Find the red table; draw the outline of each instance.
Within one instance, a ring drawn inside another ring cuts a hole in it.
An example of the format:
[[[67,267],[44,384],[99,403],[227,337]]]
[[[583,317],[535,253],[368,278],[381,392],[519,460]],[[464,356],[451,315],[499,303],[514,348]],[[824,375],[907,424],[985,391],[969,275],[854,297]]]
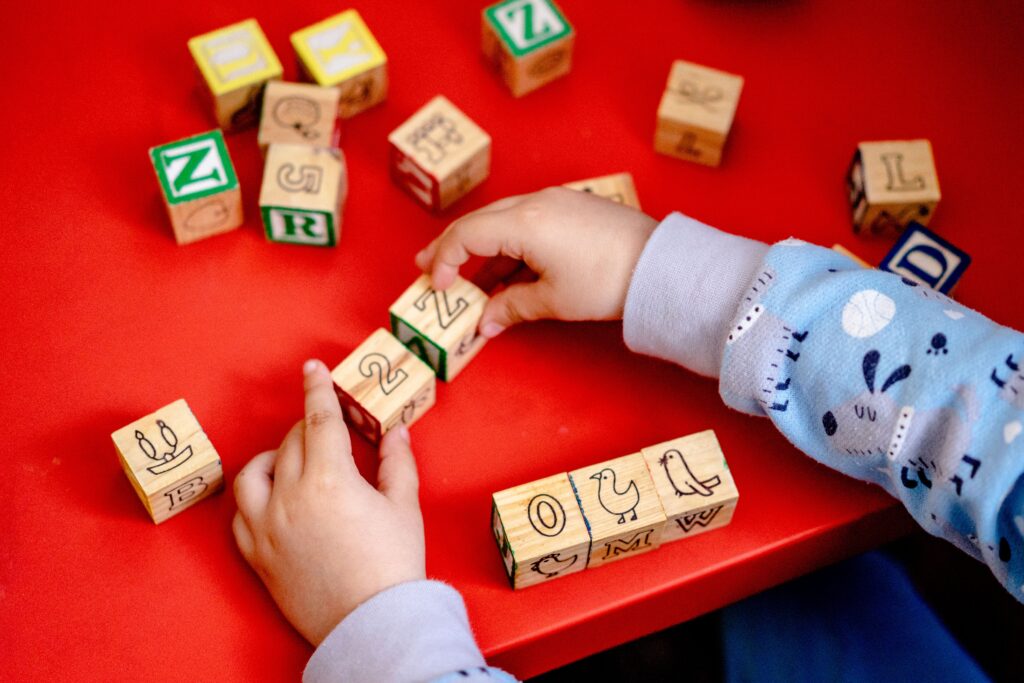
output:
[[[309,654],[235,550],[229,527],[235,501],[227,491],[159,527],[152,526],[115,458],[109,432],[179,397],[186,397],[222,456],[228,480],[257,451],[275,446],[301,411],[300,364],[311,355],[335,364],[387,317],[387,306],[416,276],[411,255],[454,216],[505,195],[621,170],[633,172],[644,208],[657,218],[677,208],[717,226],[768,241],[795,235],[829,245],[838,241],[876,263],[890,244],[851,236],[842,179],[857,141],[927,136],[934,146],[944,196],[932,227],[975,257],[957,297],[1006,325],[1024,327],[1019,285],[1021,204],[1015,194],[1023,184],[1022,4],[886,3],[727,2],[561,3],[579,33],[571,76],[516,101],[479,55],[479,2],[359,3],[362,14],[388,54],[392,87],[387,103],[348,122],[343,142],[352,178],[340,247],[328,250],[265,243],[255,209],[262,166],[253,131],[228,136],[248,218],[241,230],[182,248],[173,243],[146,148],[214,127],[184,42],[192,36],[254,15],[294,79],[289,33],[346,7],[335,3],[210,3],[185,0],[175,3],[7,3],[2,44],[4,161],[0,166],[3,269],[4,452],[0,465],[0,679],[295,679]],[[715,383],[625,350],[619,325],[542,323],[514,329],[491,344],[455,383],[440,387],[438,404],[414,429],[427,527],[429,572],[463,591],[481,646],[492,662],[526,677],[704,612],[905,533],[910,521],[882,491],[836,475],[798,453],[764,421],[729,412],[718,400]],[[716,429],[742,495],[732,526],[631,560],[515,593],[508,589],[488,526],[490,492],[706,428]],[[432,95],[443,92],[494,137],[492,176],[445,217],[431,217],[388,181],[385,136]],[[746,83],[722,168],[712,169],[655,155],[651,145],[657,103],[674,57],[743,74]],[[366,469],[374,453],[360,442],[356,456]]]

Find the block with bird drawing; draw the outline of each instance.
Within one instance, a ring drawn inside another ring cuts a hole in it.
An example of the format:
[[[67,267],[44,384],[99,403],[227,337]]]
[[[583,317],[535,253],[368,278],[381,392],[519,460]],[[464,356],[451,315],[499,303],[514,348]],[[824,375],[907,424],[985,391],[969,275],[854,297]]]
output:
[[[570,472],[569,476],[591,533],[592,541],[588,566],[592,567],[654,549],[660,544],[667,518],[642,454],[634,453]]]
[[[505,564],[505,571],[513,588],[521,588],[586,569],[590,545],[590,534],[567,474],[562,473],[495,493],[492,499],[492,530]]]
[[[263,154],[271,143],[282,143],[323,147],[340,147],[339,89],[309,84],[272,81],[265,88],[257,140]]]
[[[738,492],[713,429],[645,448],[641,451],[648,467],[656,490],[668,520],[662,539],[663,543],[677,540],[726,525],[731,521],[738,499]]]

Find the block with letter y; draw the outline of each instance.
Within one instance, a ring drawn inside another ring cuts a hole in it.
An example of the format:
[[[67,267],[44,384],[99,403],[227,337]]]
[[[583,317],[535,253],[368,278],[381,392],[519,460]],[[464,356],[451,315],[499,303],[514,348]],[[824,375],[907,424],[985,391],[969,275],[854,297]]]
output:
[[[268,241],[318,246],[335,246],[340,235],[342,211],[347,194],[347,172],[344,155],[339,148],[273,143],[268,148],[260,197],[260,207]]]

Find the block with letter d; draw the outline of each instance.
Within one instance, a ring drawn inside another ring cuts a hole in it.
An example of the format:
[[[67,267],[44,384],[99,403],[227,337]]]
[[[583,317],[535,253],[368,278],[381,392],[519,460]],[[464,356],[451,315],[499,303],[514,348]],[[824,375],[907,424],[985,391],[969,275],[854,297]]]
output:
[[[882,261],[880,268],[945,294],[950,294],[970,264],[971,258],[968,254],[919,224],[912,222],[903,233],[897,243]]]
[[[477,334],[477,328],[488,298],[482,290],[472,283],[458,276],[453,284],[443,292],[432,289],[429,275],[421,275],[389,309],[392,331],[397,338],[432,368],[441,380],[451,380],[472,360],[486,342],[486,338]]]
[[[482,47],[484,54],[493,64],[514,96],[520,97],[570,72],[575,35],[574,30],[558,7],[550,0],[505,0],[482,10]]]
[[[332,371],[332,377],[347,423],[373,443],[378,443],[385,433],[399,424],[410,426],[435,404],[436,396],[436,378],[430,367],[411,352],[384,329],[378,329]]]
[[[347,193],[347,172],[344,155],[339,148],[273,143],[268,148],[259,202],[267,239],[274,242],[319,246],[336,246],[340,234],[342,213]]]

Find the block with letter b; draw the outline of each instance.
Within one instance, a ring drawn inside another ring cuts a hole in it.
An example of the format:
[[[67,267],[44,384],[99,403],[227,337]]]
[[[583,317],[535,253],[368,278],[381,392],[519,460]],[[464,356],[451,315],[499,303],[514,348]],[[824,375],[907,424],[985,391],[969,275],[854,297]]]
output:
[[[488,298],[482,290],[470,282],[458,276],[453,284],[445,291],[436,291],[431,287],[429,275],[422,275],[389,309],[392,331],[397,338],[430,366],[441,380],[451,380],[465,367],[486,343],[486,338],[477,334],[477,327]]]
[[[335,246],[340,234],[342,213],[347,193],[347,170],[343,153],[337,148],[275,143],[269,146],[265,163],[263,180],[259,202],[267,239],[274,242],[321,246]]]
[[[731,128],[743,85],[743,77],[681,60],[676,60],[672,66],[658,110],[654,144],[655,150],[663,154],[711,166],[719,166],[721,159],[722,151]]]
[[[618,173],[615,174],[567,183],[563,187],[592,194],[640,210],[641,208],[631,173]]]
[[[573,28],[552,0],[504,0],[484,9],[482,15],[482,47],[484,54],[499,72],[513,95],[518,98],[570,72],[575,35]]]
[[[896,244],[883,260],[880,266],[882,270],[891,272],[945,294],[950,294],[971,262],[971,257],[966,253],[921,225],[911,222],[903,233]]]
[[[258,143],[263,152],[270,143],[301,144],[320,147],[338,147],[340,142],[338,107],[340,94],[339,89],[308,84],[273,81],[266,85],[258,135]]]
[[[569,472],[569,476],[591,533],[592,542],[588,566],[594,567],[655,549],[659,546],[666,524],[666,516],[643,456],[639,452]]]
[[[435,404],[436,396],[436,378],[430,367],[416,356],[384,329],[378,329],[331,372],[335,389],[348,423],[374,444],[378,443],[384,434],[399,424],[410,426]]]
[[[298,57],[301,71],[312,81],[320,85],[337,87],[340,93],[339,115],[346,119],[386,99],[388,84],[386,55],[356,10],[350,9],[291,34],[291,41]]]
[[[913,140],[865,142],[859,144],[849,169],[846,181],[851,209],[854,231],[889,235],[898,234],[912,221],[927,226],[941,197],[931,145],[927,139]]]
[[[390,151],[390,169],[393,180],[423,205],[433,210],[443,210],[486,179],[490,172],[491,137],[442,95],[437,95],[388,136]]]
[[[154,522],[158,524],[173,516],[220,489],[224,483],[220,458],[184,399],[180,399],[114,432],[111,436],[125,472]]]
[[[493,494],[491,522],[493,533],[504,562],[506,573],[513,588],[521,588],[586,569],[590,545],[590,535],[567,474],[563,473]]]
[[[282,67],[255,19],[248,20],[189,39],[188,47],[204,79],[214,101],[215,115],[219,126],[227,130],[253,124],[257,121],[263,88],[268,81],[282,77]]]
[[[712,429],[641,449],[668,521],[662,539],[663,543],[681,539],[728,524],[731,520],[738,500],[738,493],[715,434]]]
[[[177,244],[184,244],[222,233],[240,226],[243,219],[239,184],[220,129],[151,148],[149,154],[158,178]]]

